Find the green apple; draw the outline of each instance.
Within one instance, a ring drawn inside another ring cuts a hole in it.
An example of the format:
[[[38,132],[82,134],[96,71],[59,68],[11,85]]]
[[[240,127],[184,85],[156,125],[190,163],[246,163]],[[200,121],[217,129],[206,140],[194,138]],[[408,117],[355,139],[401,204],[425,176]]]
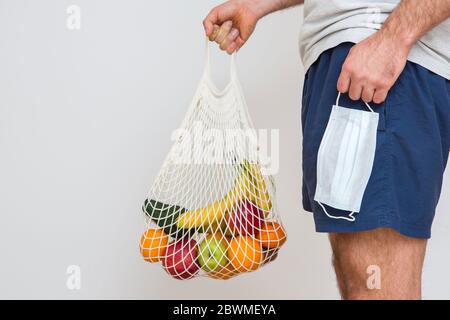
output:
[[[227,249],[224,243],[219,239],[213,236],[209,235],[203,240],[199,246],[198,258],[198,262],[201,268],[207,272],[211,272],[219,270],[226,266],[228,262],[227,253]]]

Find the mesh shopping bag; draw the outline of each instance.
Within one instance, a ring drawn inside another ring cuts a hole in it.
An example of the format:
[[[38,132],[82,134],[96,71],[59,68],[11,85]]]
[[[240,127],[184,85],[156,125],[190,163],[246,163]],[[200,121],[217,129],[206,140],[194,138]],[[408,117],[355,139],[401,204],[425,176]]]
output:
[[[286,235],[276,209],[274,179],[264,173],[264,167],[260,165],[257,135],[251,121],[236,73],[235,56],[231,56],[230,83],[222,90],[218,90],[211,80],[210,73],[209,46],[207,41],[205,70],[187,113],[179,129],[175,131],[174,143],[143,205],[143,210],[146,220],[146,230],[140,239],[140,253],[146,261],[160,264],[168,274],[177,279],[189,279],[199,275],[217,279],[228,279],[242,273],[255,271],[277,257],[280,248],[286,240]]]

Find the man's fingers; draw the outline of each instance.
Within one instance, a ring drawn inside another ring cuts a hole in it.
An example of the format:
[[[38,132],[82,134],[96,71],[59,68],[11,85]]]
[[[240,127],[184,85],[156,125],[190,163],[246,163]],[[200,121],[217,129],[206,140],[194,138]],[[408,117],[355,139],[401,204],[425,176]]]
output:
[[[367,85],[365,85],[363,89],[361,97],[364,102],[368,103],[372,101],[373,100],[374,92],[375,94],[375,89]]]
[[[350,76],[347,72],[343,70],[340,75],[338,79],[337,86],[337,90],[342,93],[344,93],[348,92],[350,85]]]
[[[362,86],[359,82],[350,80],[350,85],[349,92],[348,94],[351,99],[357,101],[355,100],[360,100],[362,92],[363,87]]]
[[[221,45],[223,41],[224,41],[230,32],[232,27],[232,21],[226,21],[221,25],[217,35],[214,41]]]
[[[237,28],[231,28],[229,32],[223,38],[223,35],[227,32],[227,28],[229,28],[229,25],[227,25],[223,28],[217,25],[213,25],[213,30],[209,37],[210,40],[219,43],[221,49],[225,51],[230,54],[238,50],[245,42],[241,37]],[[231,27],[232,25],[231,21],[225,23],[231,23]]]
[[[218,34],[220,27],[218,25],[214,25],[213,28],[213,30],[209,37],[210,42],[211,41],[215,41],[216,38]]]
[[[211,20],[206,20],[206,18],[203,22],[203,24],[206,36],[209,38],[211,35],[213,31],[213,25],[214,25]]]
[[[232,54],[233,52],[237,50],[238,46],[235,40],[234,42],[230,43],[230,44],[226,50],[228,54]]]
[[[341,72],[341,74],[338,80],[337,87],[338,91],[342,93],[348,92],[349,97],[353,100],[358,100],[362,99],[365,103],[373,102],[378,104],[384,102],[388,94],[388,90],[375,88],[375,87],[368,84],[362,85],[360,81],[356,80],[352,81],[354,79],[348,76],[347,76],[345,72]]]
[[[238,51],[245,43],[245,40],[241,37],[243,36],[238,36],[236,40],[237,48],[236,50]]]
[[[214,29],[214,25],[221,25],[226,21],[231,19],[235,13],[235,7],[233,6],[226,5],[223,5],[216,7],[210,11],[203,21],[204,28],[207,36],[210,37]]]
[[[235,28],[232,28],[230,32],[222,42],[220,45],[220,49],[225,50],[227,50],[228,46],[233,42],[234,42],[239,35],[239,30]]]
[[[211,40],[211,36],[213,32],[213,26],[219,23],[218,18],[218,12],[217,8],[212,9],[210,12],[205,18],[203,21],[203,25],[205,30],[206,36],[210,38]]]
[[[379,104],[385,101],[388,93],[388,90],[384,89],[377,89],[374,94],[373,98],[373,102],[377,104]]]

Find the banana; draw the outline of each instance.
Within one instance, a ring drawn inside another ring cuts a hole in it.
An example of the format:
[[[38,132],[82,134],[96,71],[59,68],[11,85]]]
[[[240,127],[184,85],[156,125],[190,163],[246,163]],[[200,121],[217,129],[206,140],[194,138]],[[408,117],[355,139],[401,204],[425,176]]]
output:
[[[217,226],[221,223],[226,212],[231,209],[234,205],[236,203],[243,200],[246,196],[246,189],[245,185],[249,184],[246,170],[242,170],[241,173],[237,179],[234,187],[224,198],[209,205],[203,208],[188,211],[178,217],[177,222],[177,226],[183,228],[192,228],[201,229],[206,232],[210,226]]]
[[[214,203],[203,208],[188,211],[178,217],[177,222],[177,226],[180,228],[202,228],[203,231],[207,231],[208,227],[220,221],[225,214],[225,212],[231,208],[230,203],[226,198],[222,200]]]
[[[266,183],[261,171],[259,164],[251,164],[247,161],[244,161],[245,166],[251,183],[250,187],[247,193],[248,198],[260,209],[264,211],[265,215],[269,213],[272,208],[272,204]]]
[[[224,215],[238,203],[246,199],[251,201],[267,214],[271,210],[272,206],[267,188],[259,166],[258,164],[250,164],[246,159],[241,167],[242,170],[236,181],[234,186],[224,198],[209,205],[203,208],[188,211],[180,215],[177,220],[177,227],[186,229],[191,228],[195,228],[207,232],[209,228],[220,226],[224,220]]]

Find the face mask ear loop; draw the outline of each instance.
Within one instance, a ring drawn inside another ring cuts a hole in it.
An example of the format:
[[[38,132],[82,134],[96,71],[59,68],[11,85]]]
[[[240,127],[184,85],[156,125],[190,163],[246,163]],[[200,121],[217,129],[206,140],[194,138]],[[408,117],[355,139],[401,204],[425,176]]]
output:
[[[318,204],[320,205],[324,212],[329,218],[335,219],[339,220],[338,219],[348,220],[347,221],[353,222],[355,221],[355,217],[352,215],[356,212],[352,211],[348,216],[349,217],[343,216],[334,216],[329,214],[326,209],[323,205],[322,203],[317,201]]]
[[[336,104],[334,105],[339,106],[339,101],[341,93],[339,91],[338,93],[338,97],[337,95]],[[374,113],[374,111],[370,106],[368,103],[364,102],[367,108],[373,113]]]
[[[368,103],[364,102],[367,108],[373,113],[374,113],[374,110],[370,107]]]

